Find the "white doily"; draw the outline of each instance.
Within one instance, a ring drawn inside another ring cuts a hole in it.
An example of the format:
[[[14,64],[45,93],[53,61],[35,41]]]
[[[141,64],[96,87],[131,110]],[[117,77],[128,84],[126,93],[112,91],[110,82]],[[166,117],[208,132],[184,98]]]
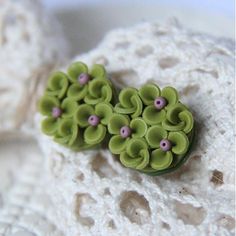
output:
[[[61,32],[60,28],[52,17],[46,14],[38,0],[34,1],[28,0],[1,0],[0,3],[0,91],[1,96],[0,105],[1,114],[0,119],[0,130],[1,136],[27,128],[29,132],[31,128],[32,113],[34,115],[37,95],[41,89],[39,82],[45,80],[49,73],[53,68],[58,67],[60,63],[64,62],[67,54],[67,48],[64,36]]]
[[[182,101],[189,106],[193,113],[197,124],[196,143],[191,153],[191,157],[187,163],[175,173],[159,177],[150,177],[122,167],[118,161],[106,150],[98,152],[92,151],[74,153],[56,144],[49,138],[43,135],[39,136],[39,142],[44,152],[48,167],[48,191],[57,207],[58,223],[65,233],[70,236],[81,235],[94,235],[98,236],[111,235],[184,235],[188,236],[211,235],[233,235],[234,229],[234,146],[233,130],[234,78],[234,55],[233,42],[229,40],[216,38],[186,30],[180,26],[177,22],[173,21],[164,25],[144,23],[129,29],[118,29],[108,34],[100,45],[95,49],[74,59],[83,61],[91,66],[94,62],[104,64],[112,79],[120,86],[133,86],[138,87],[149,80],[153,80],[161,87],[168,85],[174,86],[180,93]],[[37,123],[41,117],[37,117]]]

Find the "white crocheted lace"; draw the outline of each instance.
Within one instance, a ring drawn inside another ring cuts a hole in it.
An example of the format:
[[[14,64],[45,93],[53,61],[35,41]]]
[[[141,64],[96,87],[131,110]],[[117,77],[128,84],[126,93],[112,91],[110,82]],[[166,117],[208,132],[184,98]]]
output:
[[[60,28],[52,17],[46,14],[43,10],[40,1],[22,0],[16,1],[4,0],[0,2],[0,92],[1,96],[0,103],[0,110],[2,111],[0,117],[0,132],[3,136],[3,133],[15,132],[27,125],[28,131],[32,127],[30,121],[35,111],[35,106],[37,95],[40,89],[39,82],[43,80],[53,68],[65,60],[67,53],[67,49],[65,39],[61,32]]]
[[[163,25],[155,23],[144,23],[132,28],[115,30],[108,34],[99,46],[93,50],[74,59],[83,61],[91,66],[94,62],[104,64],[112,79],[118,87],[131,86],[138,87],[151,79],[160,86],[173,85],[180,93],[181,99],[193,112],[197,124],[196,142],[188,162],[175,173],[158,177],[150,177],[123,167],[107,150],[99,151],[73,152],[56,144],[49,138],[43,135],[38,136],[39,142],[45,154],[48,170],[48,181],[46,185],[56,206],[58,226],[67,236],[84,235],[127,235],[131,236],[144,235],[194,235],[233,235],[234,229],[234,148],[233,128],[234,82],[234,55],[233,42],[229,40],[216,38],[187,30],[183,28],[177,22],[169,22]],[[36,120],[40,120],[39,115]]]

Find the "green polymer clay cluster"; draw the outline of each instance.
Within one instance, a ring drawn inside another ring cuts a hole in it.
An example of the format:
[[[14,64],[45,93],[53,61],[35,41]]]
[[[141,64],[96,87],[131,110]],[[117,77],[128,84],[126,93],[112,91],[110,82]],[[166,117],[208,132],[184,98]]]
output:
[[[42,131],[53,138],[58,143],[74,150],[78,151],[96,147],[107,141],[110,151],[114,154],[118,155],[121,163],[125,166],[150,175],[158,175],[171,172],[179,167],[188,158],[187,154],[193,141],[194,131],[194,120],[192,115],[188,108],[179,101],[179,97],[177,91],[171,87],[166,87],[161,90],[157,85],[150,83],[144,85],[138,90],[131,87],[127,87],[121,90],[118,97],[118,102],[116,102],[115,88],[107,77],[105,69],[102,65],[94,65],[89,71],[88,66],[81,62],[76,62],[69,66],[67,73],[60,72],[56,72],[50,76],[45,92],[39,102],[39,111],[44,117],[42,124]]]
[[[112,104],[114,101],[114,89],[111,82],[107,79],[107,75],[104,66],[95,64],[89,71],[88,66],[81,62],[75,62],[69,66],[67,73],[60,72],[56,72],[51,75],[48,81],[46,91],[40,100],[38,105],[40,113],[45,116],[44,120],[42,122],[42,131],[46,134],[52,136],[56,142],[77,151],[95,147],[103,142],[107,135],[107,124],[113,112],[113,108]]]
[[[113,135],[109,142],[109,149],[114,154],[118,154],[121,162],[124,166],[135,169],[150,175],[158,175],[170,172],[177,168],[186,160],[188,151],[193,139],[193,131],[194,121],[191,113],[186,106],[179,102],[179,97],[177,91],[171,87],[166,87],[161,90],[157,85],[150,83],[143,86],[138,90],[130,87],[122,89],[119,95],[119,101],[114,108],[115,113],[111,117],[108,126],[109,133]]]

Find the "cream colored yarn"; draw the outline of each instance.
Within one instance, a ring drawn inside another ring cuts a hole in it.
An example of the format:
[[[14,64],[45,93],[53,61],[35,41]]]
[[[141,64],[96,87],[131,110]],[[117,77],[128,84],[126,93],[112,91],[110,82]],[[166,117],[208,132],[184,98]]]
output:
[[[49,72],[60,63],[65,61],[67,54],[67,48],[64,36],[62,36],[61,31],[54,19],[43,11],[40,1],[22,0],[15,1],[13,0],[1,0],[0,5],[0,92],[1,97],[0,104],[1,115],[0,116],[0,132],[1,136],[21,130],[25,130],[30,131],[32,124],[32,115],[35,111],[35,106],[37,95],[42,88],[39,84],[47,77]]]
[[[233,42],[229,40],[216,38],[183,29],[177,22],[173,21],[162,25],[155,23],[144,23],[132,28],[115,30],[108,34],[99,46],[93,50],[73,60],[81,60],[90,65],[94,63],[100,63],[104,64],[112,79],[119,86],[132,86],[137,87],[150,80],[154,81],[162,87],[169,85],[176,87],[181,95],[181,100],[192,109],[197,124],[196,143],[191,153],[191,157],[187,163],[175,173],[159,177],[150,177],[125,168],[106,150],[100,151],[91,151],[75,153],[54,143],[51,139],[43,134],[39,136],[39,142],[45,154],[48,170],[47,190],[54,202],[58,214],[56,219],[60,227],[68,236],[85,235],[127,235],[132,236],[145,235],[181,235],[185,236],[214,235],[234,235],[234,148],[233,125],[234,83],[234,59]],[[36,120],[40,120],[39,115]]]

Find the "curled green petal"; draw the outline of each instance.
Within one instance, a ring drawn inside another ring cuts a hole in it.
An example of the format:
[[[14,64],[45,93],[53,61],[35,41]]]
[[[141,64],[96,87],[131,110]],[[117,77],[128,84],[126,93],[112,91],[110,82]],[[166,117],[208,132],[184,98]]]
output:
[[[53,135],[57,132],[58,124],[58,119],[56,118],[49,117],[47,118],[46,118],[42,121],[41,126],[42,132],[48,135]]]
[[[141,100],[139,96],[137,95],[135,95],[131,97],[131,102],[132,100],[133,105],[136,109],[135,108],[135,113],[134,111],[131,115],[132,118],[135,118],[139,116],[140,115],[141,115],[143,107],[142,101]]]
[[[142,112],[143,105],[142,104],[141,98],[140,98],[136,89],[128,87],[122,90],[119,95],[119,103],[115,106],[114,110],[118,113],[125,114],[130,114],[132,118],[138,117]]]
[[[81,62],[76,62],[72,64],[71,64],[69,68],[68,67],[68,72],[69,78],[71,82],[76,83],[78,82],[78,78],[80,75],[80,74],[84,73],[88,73],[88,69],[87,65]]]
[[[98,64],[94,64],[92,68],[90,73],[92,77],[97,79],[98,78],[102,78],[102,79],[106,78],[106,71],[103,65]]]
[[[58,131],[58,135],[63,138],[64,138],[64,142],[65,142],[70,146],[74,143],[77,137],[78,133],[78,126],[74,121],[73,119],[63,119],[59,122]]]
[[[109,80],[101,79],[93,79],[89,84],[88,90],[88,94],[84,99],[86,103],[91,104],[96,104],[100,102],[110,102],[112,98],[112,89],[108,81]]]
[[[62,111],[63,109],[62,117],[66,117],[67,118],[72,117],[75,113],[77,109],[78,105],[77,105],[76,101],[72,100],[74,99],[67,98],[65,99],[64,99],[61,105]]]
[[[109,142],[109,150],[114,154],[120,154],[123,150],[124,152],[127,143],[129,139],[130,138],[123,138],[119,135],[116,135],[112,137],[111,138]]]
[[[147,149],[144,149],[140,151],[139,156],[133,157],[132,157],[126,152],[122,152],[120,156],[120,160],[123,165],[127,167],[140,170],[144,168],[148,165],[149,161],[149,153]]]
[[[134,113],[136,109],[135,108],[134,106],[130,107],[128,107],[124,108],[121,103],[117,103],[115,106],[114,110],[118,113],[123,114],[130,114]]]
[[[136,138],[141,137],[142,137],[146,134],[147,130],[147,125],[145,121],[141,118],[137,118],[133,119],[130,123],[130,127],[132,130],[132,137]]]
[[[57,96],[60,99],[64,97],[66,93],[69,83],[68,77],[65,73],[61,72],[55,72],[50,76],[48,80],[46,94],[53,96]]]
[[[171,151],[169,151],[165,152],[160,149],[157,149],[153,151],[151,155],[151,159],[150,164],[153,169],[158,170],[162,170],[168,168],[171,164],[173,159],[173,155],[172,155]]]
[[[192,113],[186,110],[184,111],[179,113],[179,117],[182,122],[184,122],[185,126],[183,130],[187,135],[193,128],[194,122],[193,118]]]
[[[136,157],[139,156],[140,151],[144,149],[147,149],[148,148],[147,141],[146,143],[145,139],[141,138],[133,138],[129,140],[127,144],[126,150],[128,154],[132,157]]]
[[[59,107],[60,105],[60,103],[58,99],[57,98],[46,95],[45,95],[39,100],[38,107],[39,111],[42,115],[51,116],[52,116],[52,109],[55,107]]]
[[[86,85],[81,86],[79,83],[75,83],[71,85],[68,90],[67,95],[70,98],[76,101],[79,101],[83,99],[86,95],[87,94],[88,86]]]
[[[185,126],[185,122],[183,122],[183,121],[175,125],[174,125],[166,119],[162,122],[162,124],[163,128],[169,131],[179,131],[183,130]]]
[[[137,94],[137,90],[133,88],[127,87],[129,88],[125,88],[120,92],[119,96],[119,100],[123,107],[126,108],[132,107],[133,104],[131,98],[135,95]]]
[[[83,105],[79,105],[76,112],[75,113],[75,120],[79,125],[81,127],[87,127],[88,125],[88,119],[90,115],[94,115],[95,113],[94,109],[91,105],[85,104],[81,104]]]
[[[125,151],[121,153],[120,156],[120,160],[123,165],[129,168],[134,168],[135,170],[136,166],[138,166],[142,160],[142,157],[138,157],[140,158],[136,157],[136,158],[132,157],[126,152]]]
[[[124,126],[128,126],[130,121],[128,117],[128,116],[123,115],[119,114],[114,114],[110,119],[109,123],[108,124],[108,129],[109,133],[114,134],[120,134],[120,129]]]
[[[170,132],[168,136],[168,138],[171,142],[173,144],[172,151],[174,153],[178,155],[181,155],[187,152],[189,145],[189,141],[187,136],[184,132],[180,131],[178,132]]]
[[[112,116],[113,112],[113,108],[112,108],[111,104],[107,103],[100,103],[95,106],[95,113],[99,118],[100,116],[100,120],[102,124],[107,125],[109,122]]]
[[[70,146],[71,149],[75,151],[82,151],[90,149],[91,150],[93,148],[98,148],[99,146],[98,144],[92,145],[86,143],[84,139],[84,135],[82,130],[79,130],[79,132],[80,132],[72,146]]]
[[[155,125],[160,123],[165,119],[166,115],[166,111],[164,109],[160,110],[157,110],[154,105],[149,105],[151,106],[148,106],[144,109],[143,114],[143,118],[147,124],[151,125]]]
[[[169,107],[174,105],[178,102],[179,98],[178,93],[175,88],[171,87],[166,87],[164,88],[163,88],[161,92],[161,96],[165,98],[168,102],[168,106],[167,104],[166,109],[170,108]]]
[[[85,129],[84,134],[84,139],[87,144],[91,144],[92,145],[101,143],[104,139],[106,135],[106,128],[101,124],[97,125],[99,126],[90,126]]]
[[[153,104],[155,99],[160,96],[160,89],[157,85],[149,83],[150,84],[146,84],[142,86],[139,90],[139,94],[142,100],[145,105],[151,105]]]
[[[158,125],[154,126],[152,126],[149,128],[145,137],[147,141],[150,146],[150,147],[155,148],[159,148],[160,141],[167,138],[167,134],[168,134],[166,130],[162,127]]]
[[[56,133],[53,140],[58,143],[62,145],[67,146],[69,147],[68,142],[69,144],[70,136],[68,136],[62,137],[57,134]]]
[[[139,154],[142,158],[142,160],[136,167],[136,169],[141,170],[145,168],[149,163],[150,155],[148,149],[142,149]]]
[[[181,122],[179,115],[181,112],[186,110],[187,108],[183,104],[179,103],[178,103],[173,106],[169,107],[169,109],[167,111],[166,117],[168,121],[169,121],[174,124],[179,124],[177,123]]]

